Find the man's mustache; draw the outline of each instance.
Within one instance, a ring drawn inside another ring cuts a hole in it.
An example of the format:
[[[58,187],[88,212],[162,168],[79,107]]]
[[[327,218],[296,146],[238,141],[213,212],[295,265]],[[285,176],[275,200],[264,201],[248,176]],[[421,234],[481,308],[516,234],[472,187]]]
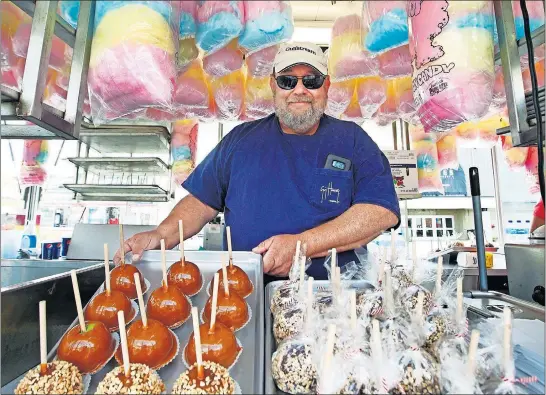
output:
[[[291,103],[304,102],[310,103],[314,100],[313,99],[307,96],[297,96],[287,100],[287,103]]]

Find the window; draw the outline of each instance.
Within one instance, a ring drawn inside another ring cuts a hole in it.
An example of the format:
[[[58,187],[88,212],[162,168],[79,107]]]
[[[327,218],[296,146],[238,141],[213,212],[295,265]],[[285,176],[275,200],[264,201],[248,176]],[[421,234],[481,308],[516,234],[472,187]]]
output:
[[[433,239],[450,237],[455,234],[454,220],[454,216],[422,216],[416,215],[412,216],[410,215],[408,219],[408,228],[411,232],[412,237]]]

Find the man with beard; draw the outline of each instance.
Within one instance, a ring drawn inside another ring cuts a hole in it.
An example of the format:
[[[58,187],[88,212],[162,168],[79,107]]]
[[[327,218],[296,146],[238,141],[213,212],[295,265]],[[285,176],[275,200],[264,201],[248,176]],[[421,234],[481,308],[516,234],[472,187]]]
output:
[[[126,241],[124,250],[133,252],[133,258],[137,260],[145,249],[158,249],[162,238],[169,249],[179,244],[178,219],[184,220],[184,239],[197,233],[220,212],[224,212],[226,225],[231,227],[233,249],[262,254],[266,281],[288,275],[298,239],[306,246],[306,255],[315,259],[306,273],[318,280],[328,278],[323,259],[331,248],[337,248],[339,265],[358,260],[354,252],[355,248],[363,246],[387,229],[398,226],[400,215],[398,202],[388,161],[370,137],[355,123],[338,120],[324,114],[330,82],[327,69],[327,60],[320,47],[310,43],[290,43],[282,45],[276,56],[270,83],[275,102],[275,113],[265,118],[237,126],[219,143],[183,184],[190,195],[181,200],[156,230],[138,234]],[[114,261],[119,261],[119,252]]]

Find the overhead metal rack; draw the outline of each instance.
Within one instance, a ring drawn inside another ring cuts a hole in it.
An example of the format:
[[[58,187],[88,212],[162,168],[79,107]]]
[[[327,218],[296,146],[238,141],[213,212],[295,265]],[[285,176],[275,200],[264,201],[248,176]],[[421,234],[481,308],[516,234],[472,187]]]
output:
[[[511,2],[503,1],[495,1],[494,3],[500,51],[496,54],[495,60],[500,59],[502,67],[510,122],[510,127],[497,130],[497,134],[506,134],[510,132],[513,146],[524,146],[537,145],[537,135],[536,131],[537,123],[531,95],[526,95],[524,90],[523,79],[520,61],[520,56],[527,54],[527,42],[524,38],[516,41],[514,17]],[[532,43],[535,48],[545,42],[545,33],[544,26],[532,32]],[[542,92],[541,107],[541,112],[544,113],[544,95]]]
[[[88,157],[86,158],[68,158],[69,161],[90,173],[98,174],[111,173],[126,173],[137,174],[135,173],[151,174],[166,175],[169,169],[167,165],[159,158],[132,158],[108,157],[94,158]]]
[[[78,200],[89,201],[123,201],[146,202],[167,202],[170,198],[170,193],[166,190],[157,185],[130,185],[96,184],[64,184],[64,187],[76,193]]]

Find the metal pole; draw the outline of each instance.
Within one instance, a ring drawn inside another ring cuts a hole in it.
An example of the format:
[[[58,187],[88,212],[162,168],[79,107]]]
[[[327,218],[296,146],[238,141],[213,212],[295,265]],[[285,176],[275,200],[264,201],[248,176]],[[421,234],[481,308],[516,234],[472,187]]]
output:
[[[496,144],[491,150],[492,160],[493,175],[494,187],[494,192],[496,207],[496,215],[498,226],[498,237],[499,245],[504,249],[504,226],[502,212],[502,201],[500,191],[500,183],[498,159],[497,150]]]
[[[487,272],[485,260],[485,248],[482,213],[480,190],[479,175],[478,168],[472,166],[469,170],[469,175],[472,199],[474,219],[476,242],[478,263],[479,279],[479,285],[480,291],[488,291],[488,287]]]
[[[394,146],[394,150],[398,150],[398,146],[397,131],[396,122],[393,122],[392,124],[393,142]]]

